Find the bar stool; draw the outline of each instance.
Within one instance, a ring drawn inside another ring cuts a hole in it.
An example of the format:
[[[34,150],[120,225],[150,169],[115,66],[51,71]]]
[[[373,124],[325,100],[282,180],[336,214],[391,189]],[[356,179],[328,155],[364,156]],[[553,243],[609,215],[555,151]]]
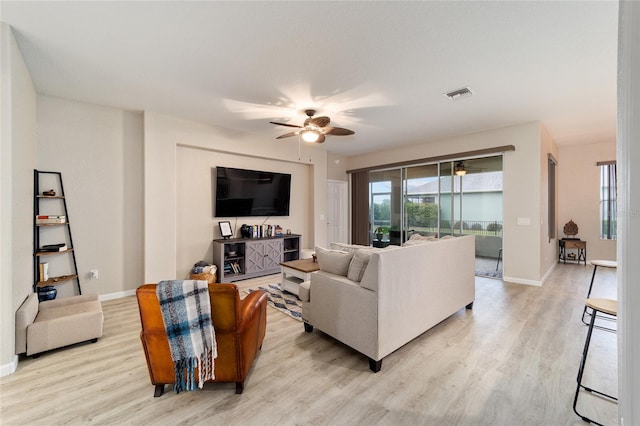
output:
[[[581,360],[577,378],[577,386],[573,404],[573,410],[583,421],[603,426],[603,425],[579,413],[576,408],[579,395],[581,388],[589,392],[606,398],[617,403],[617,398],[593,389],[589,387],[582,385],[582,380],[588,352],[591,338],[594,327],[597,312],[605,313],[612,316],[617,317],[617,301],[608,299],[593,299],[588,299],[585,301],[585,305],[592,309],[591,318]]]
[[[592,291],[594,280],[598,266],[609,268],[617,268],[617,261],[599,260],[592,260],[591,263],[594,267],[589,288],[588,290],[587,299],[589,299]],[[586,325],[590,325],[584,320],[586,315],[592,316],[592,312],[587,312],[587,305],[585,305],[582,316],[582,322]],[[614,321],[616,319],[609,316],[599,315],[596,317],[603,319]],[[615,329],[604,327],[598,326],[594,327],[604,329],[610,331],[615,331]]]

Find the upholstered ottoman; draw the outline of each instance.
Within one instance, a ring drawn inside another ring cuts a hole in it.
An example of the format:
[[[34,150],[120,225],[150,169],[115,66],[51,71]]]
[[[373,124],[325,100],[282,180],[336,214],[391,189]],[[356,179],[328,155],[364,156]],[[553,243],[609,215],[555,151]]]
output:
[[[75,296],[40,302],[40,304],[36,293],[31,293],[16,312],[16,335],[15,340],[16,354],[25,353],[31,355],[81,342],[88,341],[96,342],[103,333],[103,314],[102,307],[97,294]]]

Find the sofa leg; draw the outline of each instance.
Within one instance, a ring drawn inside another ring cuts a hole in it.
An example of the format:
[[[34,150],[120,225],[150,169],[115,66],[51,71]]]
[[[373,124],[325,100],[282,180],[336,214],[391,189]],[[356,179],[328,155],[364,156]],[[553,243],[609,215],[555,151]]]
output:
[[[99,338],[93,338],[95,339],[91,339],[90,342],[93,343],[97,343],[98,339]]]
[[[473,302],[469,303],[467,306],[466,304],[466,309],[471,310],[473,309],[473,303],[475,302]]]
[[[158,384],[155,386],[154,397],[161,397],[164,391],[164,384]]]
[[[235,383],[236,387],[235,393],[238,394],[242,394],[243,392],[244,386],[244,382],[237,382]]]
[[[39,353],[31,355],[31,358],[34,359],[39,358],[41,354]]]
[[[314,327],[310,324],[306,322],[304,322],[304,326],[305,332],[310,333],[312,332]]]
[[[379,372],[381,370],[382,360],[379,360],[377,361],[370,358],[369,359],[369,364],[370,370],[374,372],[375,373]]]

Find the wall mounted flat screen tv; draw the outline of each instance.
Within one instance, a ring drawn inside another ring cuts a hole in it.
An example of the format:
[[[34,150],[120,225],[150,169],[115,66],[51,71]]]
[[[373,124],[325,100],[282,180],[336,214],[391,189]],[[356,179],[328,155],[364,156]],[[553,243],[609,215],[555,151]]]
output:
[[[268,216],[289,216],[291,178],[290,174],[240,169],[218,166],[215,175],[215,217]]]

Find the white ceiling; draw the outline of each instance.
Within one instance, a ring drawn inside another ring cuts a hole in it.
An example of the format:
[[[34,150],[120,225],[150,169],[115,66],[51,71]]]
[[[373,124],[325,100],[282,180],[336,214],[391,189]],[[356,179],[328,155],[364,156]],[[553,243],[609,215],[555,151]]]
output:
[[[354,136],[327,137],[326,149],[346,155],[417,143],[536,120],[542,121],[558,145],[610,141],[615,139],[616,105],[617,1],[538,2],[515,1],[505,2],[317,2],[19,2],[1,1],[1,20],[13,26],[16,38],[39,93],[136,111],[153,111],[247,132],[269,141],[291,129],[269,124],[270,119],[300,124],[305,119],[302,110],[312,107],[331,117],[333,125],[355,130]],[[442,94],[468,85],[475,93],[474,97],[451,102]],[[298,143],[294,137],[280,143]]]

